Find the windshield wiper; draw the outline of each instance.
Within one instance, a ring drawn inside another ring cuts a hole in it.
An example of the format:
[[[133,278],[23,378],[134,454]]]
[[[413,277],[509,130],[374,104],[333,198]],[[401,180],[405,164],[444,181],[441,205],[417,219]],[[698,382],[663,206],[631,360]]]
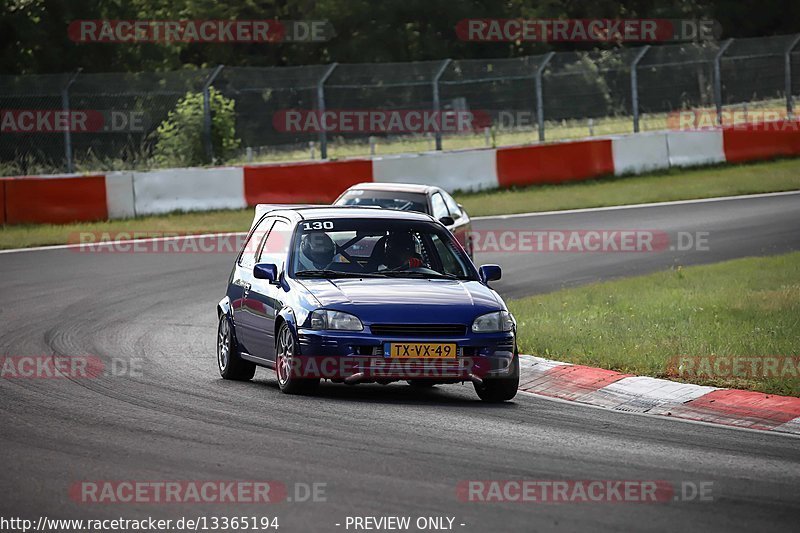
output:
[[[295,272],[295,277],[322,278],[351,278],[374,277],[376,276],[371,273],[364,273],[346,272],[327,269],[323,269],[319,270],[306,270]]]
[[[425,279],[441,279],[464,280],[470,280],[470,278],[447,273],[429,273],[421,272],[399,271],[382,271],[377,274],[387,277],[403,277]]]

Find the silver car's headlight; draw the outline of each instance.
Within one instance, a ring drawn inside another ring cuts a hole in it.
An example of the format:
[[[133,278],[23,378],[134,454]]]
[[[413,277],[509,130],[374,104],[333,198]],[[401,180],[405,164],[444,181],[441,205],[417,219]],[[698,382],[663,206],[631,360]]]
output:
[[[336,330],[359,331],[363,330],[363,325],[359,319],[354,315],[338,311],[328,310],[316,310],[311,313],[310,320],[311,329],[318,330]]]
[[[477,333],[504,332],[512,331],[514,324],[513,316],[508,311],[498,311],[478,316],[472,324],[472,332]]]

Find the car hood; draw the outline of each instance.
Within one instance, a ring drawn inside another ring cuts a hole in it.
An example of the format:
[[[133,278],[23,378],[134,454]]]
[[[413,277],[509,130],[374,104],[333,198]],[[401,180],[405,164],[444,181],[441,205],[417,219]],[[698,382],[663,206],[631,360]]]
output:
[[[502,301],[494,291],[477,281],[410,279],[366,279],[343,279],[327,280],[305,279],[301,282],[319,302],[321,307],[354,313],[367,323],[382,322],[444,323],[470,323],[477,315],[506,308]]]

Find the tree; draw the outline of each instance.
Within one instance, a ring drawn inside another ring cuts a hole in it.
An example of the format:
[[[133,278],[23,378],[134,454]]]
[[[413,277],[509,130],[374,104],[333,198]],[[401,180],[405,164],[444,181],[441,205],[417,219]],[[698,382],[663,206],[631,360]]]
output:
[[[203,135],[204,115],[203,93],[187,93],[185,97],[179,101],[175,108],[157,128],[153,157],[155,163],[160,166],[193,166],[209,163]],[[215,161],[211,162],[224,161],[234,156],[240,145],[240,140],[236,137],[235,118],[235,103],[211,87],[210,92],[210,104],[212,116],[211,139]]]

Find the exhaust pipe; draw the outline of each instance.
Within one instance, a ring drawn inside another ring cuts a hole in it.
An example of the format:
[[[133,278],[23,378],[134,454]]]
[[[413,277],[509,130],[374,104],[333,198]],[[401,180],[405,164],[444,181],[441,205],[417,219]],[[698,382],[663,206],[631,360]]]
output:
[[[479,386],[483,386],[483,379],[471,373],[468,376],[471,381],[475,384]]]
[[[362,380],[363,380],[365,376],[365,372],[358,372],[344,379],[344,383],[349,385],[353,385],[358,383]]]

